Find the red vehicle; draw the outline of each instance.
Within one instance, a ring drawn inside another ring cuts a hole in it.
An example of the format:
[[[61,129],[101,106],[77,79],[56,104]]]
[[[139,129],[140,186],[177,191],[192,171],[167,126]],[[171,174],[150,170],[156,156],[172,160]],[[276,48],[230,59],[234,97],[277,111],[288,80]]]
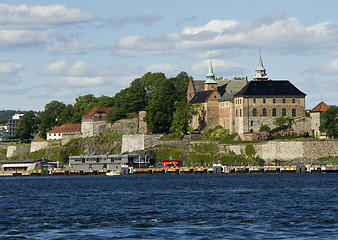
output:
[[[166,159],[162,160],[162,166],[165,167],[182,167],[183,163],[182,164],[182,159]]]

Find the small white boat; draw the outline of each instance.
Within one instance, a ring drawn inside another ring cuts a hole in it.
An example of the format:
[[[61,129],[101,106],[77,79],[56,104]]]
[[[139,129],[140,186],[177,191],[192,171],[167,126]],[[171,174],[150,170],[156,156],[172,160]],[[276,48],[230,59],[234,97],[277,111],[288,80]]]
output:
[[[106,176],[111,176],[120,175],[121,173],[121,171],[117,170],[109,170],[106,172]]]

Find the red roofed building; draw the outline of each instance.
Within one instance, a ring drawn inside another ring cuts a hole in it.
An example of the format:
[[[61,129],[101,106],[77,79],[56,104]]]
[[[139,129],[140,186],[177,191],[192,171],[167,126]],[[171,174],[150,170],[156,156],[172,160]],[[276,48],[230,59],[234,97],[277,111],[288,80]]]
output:
[[[73,134],[80,133],[81,131],[81,124],[71,124],[67,123],[57,127],[47,133],[47,140],[58,140],[62,139],[62,135],[65,134]]]
[[[82,116],[82,121],[106,121],[107,119],[107,113],[113,108],[111,107],[95,107],[83,115]]]
[[[319,129],[319,128],[321,124],[321,120],[320,116],[321,112],[323,112],[327,110],[328,105],[323,102],[320,102],[319,104],[315,106],[311,111],[310,109],[310,117],[312,118],[312,122],[311,126],[312,130],[312,135],[317,138],[326,138],[325,133],[321,133]]]
[[[107,120],[107,116],[108,112],[113,108],[111,107],[95,107],[83,115],[82,116],[81,130],[82,136],[83,138],[96,136],[102,134],[106,131]]]

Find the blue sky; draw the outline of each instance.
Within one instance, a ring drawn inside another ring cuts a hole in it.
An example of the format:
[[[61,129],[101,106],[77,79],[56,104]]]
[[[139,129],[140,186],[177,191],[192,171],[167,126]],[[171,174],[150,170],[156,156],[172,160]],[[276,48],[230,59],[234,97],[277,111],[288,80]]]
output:
[[[141,0],[103,0],[87,1],[79,0],[57,1],[41,0],[19,1],[11,0],[0,3],[0,95],[0,109],[33,110],[42,110],[46,104],[53,100],[74,104],[76,97],[88,94],[113,96],[122,89],[129,87],[130,82],[148,72],[163,72],[168,77],[174,77],[183,70],[195,79],[204,80],[208,71],[209,51],[211,51],[214,74],[231,80],[235,76],[252,78],[258,63],[260,48],[264,65],[270,80],[288,79],[306,94],[306,108],[312,108],[322,100],[330,105],[337,105],[338,79],[338,1],[333,0],[315,1],[263,1],[239,0],[233,1],[219,0],[201,1],[173,0],[167,1]]]

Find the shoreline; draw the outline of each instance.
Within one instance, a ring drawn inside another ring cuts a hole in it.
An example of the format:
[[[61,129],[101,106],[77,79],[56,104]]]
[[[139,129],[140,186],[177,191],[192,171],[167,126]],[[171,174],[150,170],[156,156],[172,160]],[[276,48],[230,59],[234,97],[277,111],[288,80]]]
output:
[[[133,168],[132,172],[124,175],[150,175],[154,174],[161,175],[168,175],[173,174],[177,175],[182,174],[268,174],[291,173],[301,174],[310,173],[338,173],[338,165],[332,165],[328,166],[320,165],[304,165],[282,166],[223,166],[219,164],[216,164],[212,167],[194,167],[160,168]],[[106,175],[107,171],[113,169],[60,169],[54,168],[56,169],[23,170],[14,170],[0,171],[0,176],[39,176],[80,175]]]

